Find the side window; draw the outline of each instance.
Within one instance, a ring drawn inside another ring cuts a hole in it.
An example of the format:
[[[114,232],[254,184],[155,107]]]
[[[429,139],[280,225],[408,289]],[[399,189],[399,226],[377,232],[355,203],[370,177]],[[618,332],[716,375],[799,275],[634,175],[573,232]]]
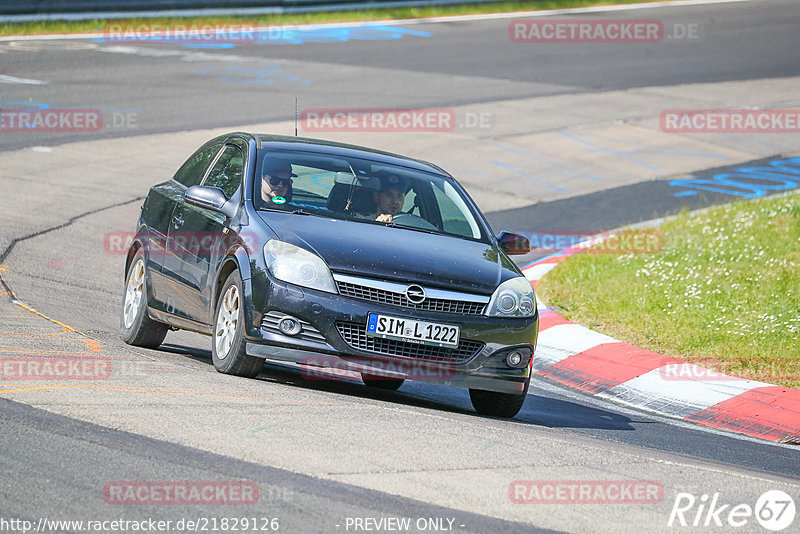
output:
[[[467,209],[466,206],[460,206],[454,202],[454,198],[460,198],[453,192],[452,198],[435,183],[432,187],[439,208],[443,229],[445,232],[456,235],[476,238],[480,237],[480,232],[475,223],[470,224],[470,219],[466,218],[464,213]],[[443,181],[444,188],[446,188],[450,185]]]
[[[408,191],[405,197],[404,204],[402,210],[404,212],[410,212],[416,215],[421,216],[420,207],[417,203],[417,196],[416,192],[413,188]]]
[[[206,169],[222,146],[218,144],[205,149],[199,150],[188,159],[181,167],[174,176],[173,179],[187,187],[199,184],[203,176]]]
[[[232,197],[239,187],[242,182],[243,174],[243,154],[241,149],[232,145],[227,145],[219,158],[210,171],[203,185],[208,186],[221,188],[227,197]]]

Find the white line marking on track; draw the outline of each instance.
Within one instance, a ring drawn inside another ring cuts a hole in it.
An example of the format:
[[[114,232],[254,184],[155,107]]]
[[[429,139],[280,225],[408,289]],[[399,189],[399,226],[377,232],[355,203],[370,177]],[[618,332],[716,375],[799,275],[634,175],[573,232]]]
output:
[[[523,272],[527,279],[531,281],[535,281],[539,280],[546,274],[558,265],[557,263],[546,263],[535,265],[523,271]]]
[[[0,74],[0,83],[14,84],[37,85],[47,85],[49,82],[39,80],[23,78]]]

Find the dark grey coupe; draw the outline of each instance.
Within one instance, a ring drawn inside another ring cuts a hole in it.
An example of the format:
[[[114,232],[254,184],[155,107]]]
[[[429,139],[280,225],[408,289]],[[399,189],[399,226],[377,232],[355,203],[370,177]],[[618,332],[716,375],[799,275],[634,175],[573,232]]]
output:
[[[128,344],[156,348],[171,327],[211,335],[213,364],[219,372],[254,378],[267,360],[298,363],[307,377],[323,376],[332,369],[359,373],[367,386],[397,389],[406,378],[469,388],[472,404],[480,414],[514,417],[526,399],[538,329],[538,316],[534,289],[507,255],[529,252],[526,238],[503,231],[496,237],[473,201],[451,175],[429,163],[367,148],[302,138],[232,133],[207,142],[185,162],[172,179],[152,187],[142,207],[134,240],[127,254],[125,294],[121,316],[122,337]]]

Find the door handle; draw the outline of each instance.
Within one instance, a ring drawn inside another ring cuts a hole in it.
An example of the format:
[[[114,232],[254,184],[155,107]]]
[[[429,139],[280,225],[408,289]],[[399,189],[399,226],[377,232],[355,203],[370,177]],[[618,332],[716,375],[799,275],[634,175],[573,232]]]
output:
[[[172,221],[174,228],[177,229],[184,224],[184,221],[181,214],[177,214],[173,216]]]

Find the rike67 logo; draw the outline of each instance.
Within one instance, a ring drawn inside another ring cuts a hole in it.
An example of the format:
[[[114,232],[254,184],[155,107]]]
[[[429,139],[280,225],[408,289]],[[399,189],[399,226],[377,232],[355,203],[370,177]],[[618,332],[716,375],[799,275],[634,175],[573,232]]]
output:
[[[667,525],[683,527],[721,527],[727,530],[752,525],[753,518],[762,528],[775,532],[782,531],[791,525],[795,519],[796,509],[794,500],[786,492],[779,490],[768,490],[757,499],[754,507],[744,503],[735,505],[721,500],[720,493],[704,494],[698,498],[692,494],[683,492],[677,494]]]

